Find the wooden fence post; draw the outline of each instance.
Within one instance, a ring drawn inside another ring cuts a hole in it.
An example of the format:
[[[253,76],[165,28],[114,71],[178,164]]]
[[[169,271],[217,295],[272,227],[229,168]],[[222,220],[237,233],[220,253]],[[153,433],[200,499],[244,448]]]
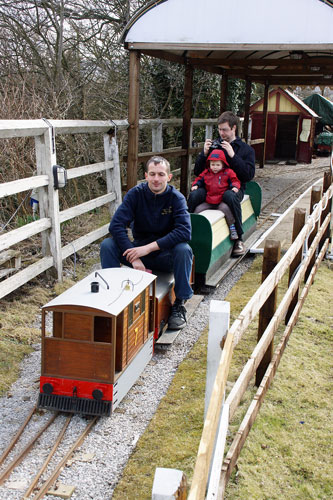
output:
[[[152,128],[152,152],[159,152],[163,151],[163,127],[162,122],[155,125]]]
[[[122,201],[121,180],[119,158],[119,154],[118,147],[115,136],[109,133],[104,134],[104,149],[105,161],[113,161],[113,167],[106,170],[107,193],[114,192],[116,196],[115,200],[110,203],[110,213],[112,218],[114,213]]]
[[[47,232],[47,236],[44,231],[42,238],[42,247],[44,255],[52,255],[53,259],[53,265],[57,272],[58,281],[62,281],[62,268],[61,237],[59,213],[59,197],[58,190],[54,189],[53,166],[57,164],[56,159],[55,136],[54,129],[50,123],[46,121],[48,128],[42,136],[39,136],[35,138],[37,171],[41,175],[48,175],[49,181],[47,188],[40,188],[39,193],[40,217],[50,218],[51,222],[51,228]]]
[[[313,186],[312,189],[311,193],[310,208],[310,214],[312,214],[315,205],[319,203],[322,197],[322,188],[319,186]],[[310,234],[309,233],[307,247],[309,248],[311,245],[318,231],[318,222],[316,222],[313,229]],[[311,272],[311,270],[315,262],[316,258],[316,254],[314,254],[310,261],[305,273],[304,280],[304,282],[306,282]]]
[[[228,89],[228,74],[226,70],[225,69],[221,71],[223,72],[221,79],[221,85],[220,104],[220,114],[221,114],[227,110]]]
[[[140,65],[140,52],[136,50],[129,50],[129,87],[128,110],[128,121],[129,125],[128,130],[128,144],[127,167],[127,191],[137,184],[138,152],[139,130],[139,87]]]
[[[269,86],[268,82],[265,82],[264,96],[263,107],[262,130],[262,136],[264,140],[263,144],[262,145],[262,156],[259,161],[260,167],[260,168],[264,168],[265,161],[266,155],[266,148],[267,134],[268,112],[268,106],[269,90]]]
[[[206,124],[205,131],[205,140],[208,139],[212,139],[213,137],[213,125],[211,124],[207,125]]]
[[[293,243],[304,226],[305,222],[306,213],[306,209],[296,208],[294,214],[293,228],[292,239]],[[302,261],[302,256],[303,250],[301,247],[300,249],[290,264],[289,271],[288,286],[290,286],[294,274],[296,270]],[[299,290],[297,290],[291,302],[287,312],[285,320],[285,324],[287,324],[292,313],[298,301],[298,296]]]
[[[280,260],[281,249],[281,245],[279,241],[272,240],[268,240],[265,244],[262,271],[262,283],[266,279]],[[260,310],[259,315],[258,333],[257,337],[259,341],[266,328],[273,316],[276,310],[278,286],[276,286],[263,305]],[[256,377],[255,384],[258,388],[268,366],[272,359],[273,353],[273,339],[256,370]]]
[[[331,172],[326,172],[324,173],[323,184],[323,196],[329,188],[333,181]],[[328,214],[331,212],[332,208],[332,198],[330,198],[327,203],[326,207],[323,209],[320,222],[322,224]],[[319,250],[321,249],[326,239],[330,237],[330,227],[328,226],[320,242],[319,246]]]
[[[191,156],[189,153],[189,148],[192,147],[192,126],[191,122],[192,110],[193,82],[193,68],[190,64],[186,64],[185,67],[184,101],[182,134],[182,148],[187,150],[186,155],[181,157],[181,167],[180,190],[183,195],[187,197],[189,192],[191,171],[190,167],[191,163]]]

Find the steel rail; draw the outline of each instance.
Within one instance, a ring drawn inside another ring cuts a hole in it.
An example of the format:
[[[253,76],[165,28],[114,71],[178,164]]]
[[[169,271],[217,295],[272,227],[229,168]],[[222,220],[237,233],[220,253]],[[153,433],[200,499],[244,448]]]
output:
[[[48,456],[41,467],[30,485],[24,494],[23,499],[27,499],[31,494],[36,487],[38,483],[39,479],[45,470],[55,453],[59,446],[61,442],[69,424],[74,414],[69,414],[67,417],[65,422]]]
[[[58,416],[59,412],[56,412],[47,422],[42,428],[25,447],[14,459],[0,476],[0,486],[7,479],[13,470],[23,459],[31,449],[35,443],[46,429],[51,425],[57,416]]]
[[[26,419],[8,446],[5,450],[0,458],[0,466],[2,465],[10,452],[11,452],[25,428],[29,422],[36,409],[36,406],[34,406],[28,415]]]
[[[100,417],[96,416],[92,420],[86,427],[79,437],[64,457],[59,463],[54,471],[51,475],[46,481],[43,486],[39,491],[34,497],[34,500],[38,500],[42,498],[48,491],[51,486],[57,479],[66,463],[69,459],[75,450],[77,448],[81,445],[86,436],[90,431]]]
[[[273,204],[273,203],[280,195],[291,189],[297,184],[298,184],[298,180],[296,183],[294,183],[279,193],[273,198],[266,203],[264,207],[263,206],[261,211],[263,211],[268,205]],[[299,186],[297,190],[302,192],[302,189],[311,185],[314,181],[319,179],[318,174],[317,174],[306,181]],[[290,194],[282,200],[278,206],[274,207],[274,210],[277,210],[293,196],[295,196],[295,192],[293,192]],[[260,229],[268,220],[271,216],[271,212],[270,214],[266,216],[263,220],[260,220],[260,214],[258,218],[260,223],[257,225],[257,229]]]

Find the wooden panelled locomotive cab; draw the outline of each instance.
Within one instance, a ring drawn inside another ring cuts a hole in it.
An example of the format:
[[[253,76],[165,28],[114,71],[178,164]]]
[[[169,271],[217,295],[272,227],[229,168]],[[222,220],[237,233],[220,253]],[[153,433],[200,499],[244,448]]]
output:
[[[153,336],[155,328],[155,275],[124,267],[100,270],[91,274],[68,290],[44,306],[42,310],[42,362],[38,406],[50,409],[92,415],[110,415],[139,376],[153,355]]]

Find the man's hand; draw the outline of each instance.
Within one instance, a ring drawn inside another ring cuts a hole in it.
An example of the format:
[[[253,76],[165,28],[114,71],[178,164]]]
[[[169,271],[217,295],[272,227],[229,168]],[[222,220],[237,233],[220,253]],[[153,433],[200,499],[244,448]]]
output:
[[[131,263],[133,265],[134,261],[138,260],[142,263],[140,259],[142,257],[154,251],[160,250],[159,249],[159,245],[155,242],[153,242],[146,245],[130,248],[126,250],[123,254],[127,261]]]
[[[207,156],[210,148],[212,144],[212,140],[210,139],[206,139],[206,140],[204,144],[204,155]]]
[[[228,154],[230,158],[233,158],[235,154],[233,149],[230,143],[224,140],[221,144],[223,148],[224,149],[225,149]]]
[[[234,188],[230,189],[236,193],[239,191],[237,187],[232,187]]]
[[[197,190],[198,188],[197,184],[196,186],[195,184],[191,189],[191,191]]]
[[[136,259],[131,263],[133,268],[134,269],[144,271],[146,271],[146,269],[141,259]]]

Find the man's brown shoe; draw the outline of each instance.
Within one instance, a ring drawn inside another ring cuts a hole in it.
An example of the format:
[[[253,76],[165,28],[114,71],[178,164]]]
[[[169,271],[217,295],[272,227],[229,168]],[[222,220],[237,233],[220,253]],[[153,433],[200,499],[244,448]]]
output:
[[[232,256],[237,257],[241,256],[245,254],[245,248],[243,243],[241,240],[237,240],[234,245],[232,253]]]

